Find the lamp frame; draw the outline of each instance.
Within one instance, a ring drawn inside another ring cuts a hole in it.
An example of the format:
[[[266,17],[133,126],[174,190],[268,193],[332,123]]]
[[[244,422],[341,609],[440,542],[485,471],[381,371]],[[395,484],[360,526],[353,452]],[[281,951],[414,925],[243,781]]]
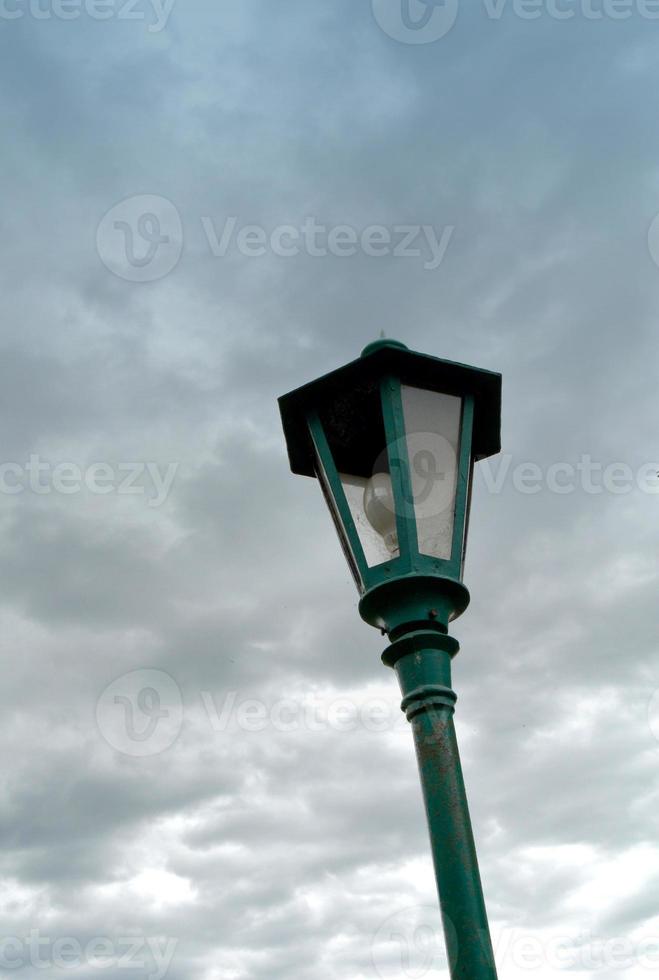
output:
[[[401,706],[411,724],[417,754],[452,980],[498,980],[453,719],[457,694],[452,690],[451,665],[460,645],[448,632],[449,622],[464,611],[470,598],[462,579],[474,463],[500,451],[501,375],[410,351],[397,341],[383,340],[367,346],[360,359],[280,398],[279,402],[292,472],[319,478],[361,597],[359,611],[364,621],[388,634],[390,643],[381,658],[397,675],[403,697]],[[436,558],[419,552],[401,385],[458,396],[462,401],[451,551],[448,559]],[[395,506],[399,556],[369,567],[339,474],[372,476],[367,470],[386,448]]]
[[[385,339],[368,345],[360,358],[282,397],[279,402],[292,472],[317,478],[325,496],[350,570],[361,595],[360,612],[365,621],[389,634],[403,623],[422,622],[447,632],[449,622],[461,614],[469,603],[469,593],[462,581],[469,517],[474,462],[500,451],[501,375],[412,351],[399,342]],[[450,558],[439,558],[419,552],[408,448],[408,436],[404,420],[402,389],[403,385],[460,397],[461,416]],[[341,480],[339,466],[332,445],[335,436],[345,453],[360,462],[386,451],[395,506],[399,554],[369,567]],[[353,437],[351,425],[376,412],[381,413],[382,431],[361,430]],[[418,608],[412,613],[409,607],[411,598]],[[378,438],[384,438],[384,445],[377,445]]]

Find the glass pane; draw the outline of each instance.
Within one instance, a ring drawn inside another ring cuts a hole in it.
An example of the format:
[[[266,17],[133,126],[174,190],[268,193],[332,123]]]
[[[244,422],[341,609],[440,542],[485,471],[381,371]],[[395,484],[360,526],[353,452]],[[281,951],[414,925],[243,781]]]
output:
[[[317,453],[316,456],[316,473],[326,502],[331,515],[345,556],[358,589],[363,593],[363,585],[356,560],[349,543],[340,515],[338,506],[333,494],[323,466]]]
[[[396,530],[396,518],[389,474],[379,473],[370,479],[363,477],[339,473],[344,491],[368,566],[373,567],[399,556],[399,551]],[[377,530],[369,520],[366,513],[365,496],[367,488],[371,501],[375,490],[380,495],[376,504],[370,503],[369,512],[373,519],[373,507],[380,508],[375,510]]]
[[[413,499],[420,553],[445,560],[451,559],[454,522],[462,401],[459,397],[403,385],[401,391]]]

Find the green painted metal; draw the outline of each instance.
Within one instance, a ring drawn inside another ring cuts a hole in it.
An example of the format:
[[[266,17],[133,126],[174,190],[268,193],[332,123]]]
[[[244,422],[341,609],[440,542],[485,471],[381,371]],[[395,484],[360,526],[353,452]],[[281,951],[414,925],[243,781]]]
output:
[[[460,649],[457,640],[445,634],[426,630],[412,630],[401,634],[383,653],[383,662],[396,670],[403,697],[401,706],[412,726],[428,825],[451,976],[452,980],[496,980],[497,975],[453,719],[456,697],[451,684],[451,661]]]
[[[402,405],[400,382],[394,375],[386,375],[381,382],[381,397],[385,436],[390,473],[396,506],[397,527],[400,550],[400,557],[396,564],[395,574],[403,575],[411,571],[413,566],[413,558],[418,552],[417,530],[412,497],[412,488],[405,442],[405,430]]]
[[[366,357],[382,349],[389,348],[396,348],[406,350],[410,349],[404,343],[390,338],[385,338],[383,337],[366,345],[362,352],[361,357]]]
[[[450,574],[461,580],[465,554],[471,486],[472,462],[472,443],[474,408],[474,400],[472,396],[468,395],[463,398],[457,485],[452,548]]]
[[[469,604],[469,592],[462,582],[436,575],[421,575],[413,573],[405,576],[396,576],[369,589],[362,597],[359,603],[359,613],[364,621],[386,633],[393,640],[403,632],[419,629],[430,629],[446,633],[450,622],[461,614]]]
[[[365,621],[389,634],[410,622],[409,604],[418,609],[425,602],[422,619],[443,625],[444,630],[448,630],[448,624],[465,610],[469,602],[469,594],[462,581],[465,536],[467,528],[472,465],[472,440],[474,409],[473,396],[463,396],[463,402],[451,558],[447,560],[421,554],[418,547],[408,456],[404,449],[406,435],[402,410],[401,387],[398,379],[388,376],[382,382],[382,398],[385,432],[390,452],[390,466],[398,510],[397,519],[401,556],[396,560],[369,570],[365,582],[367,587],[359,606],[361,616]]]
[[[347,560],[359,589],[363,589],[368,573],[368,567],[361,544],[343,488],[339,475],[333,463],[332,456],[323,427],[316,413],[310,412],[308,418],[309,428],[317,455],[317,474],[331,513]]]
[[[474,462],[500,450],[501,375],[415,353],[396,341],[382,339],[366,346],[361,358],[279,399],[292,472],[319,478],[347,559],[361,595],[359,610],[363,620],[387,634],[391,642],[381,659],[397,673],[403,697],[401,705],[413,729],[452,980],[496,980],[496,971],[453,720],[456,697],[451,685],[451,661],[460,647],[448,633],[449,624],[467,608],[470,595],[462,580]],[[449,561],[419,553],[401,395],[402,383],[456,395],[463,399],[453,534]],[[386,448],[394,495],[400,555],[374,567],[368,566],[340,478],[340,471],[367,478]]]

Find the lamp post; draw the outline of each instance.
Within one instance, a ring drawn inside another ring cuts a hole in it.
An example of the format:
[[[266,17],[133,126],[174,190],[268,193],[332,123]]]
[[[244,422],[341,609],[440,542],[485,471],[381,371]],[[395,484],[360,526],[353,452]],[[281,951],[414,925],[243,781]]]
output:
[[[413,352],[395,340],[380,340],[368,345],[357,360],[286,395],[279,402],[292,472],[318,478],[360,595],[360,617],[389,636],[390,644],[381,656],[384,663],[396,671],[403,696],[402,707],[413,728],[452,980],[496,980],[496,971],[453,721],[456,696],[451,685],[451,662],[460,646],[448,633],[449,623],[466,609],[470,596],[462,581],[474,463],[500,451],[501,375]]]

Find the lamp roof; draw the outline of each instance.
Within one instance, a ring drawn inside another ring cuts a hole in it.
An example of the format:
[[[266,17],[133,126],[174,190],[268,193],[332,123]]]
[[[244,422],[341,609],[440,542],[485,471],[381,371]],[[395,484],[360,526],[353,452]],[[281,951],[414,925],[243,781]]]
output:
[[[382,378],[393,375],[403,384],[459,396],[472,395],[475,403],[474,410],[473,454],[476,459],[482,459],[500,452],[501,377],[498,373],[412,351],[399,341],[384,338],[367,345],[360,358],[292,391],[278,399],[290,462],[291,470],[300,475],[315,476],[315,458],[307,424],[308,413],[315,412],[340,426],[344,433],[354,427],[363,432],[364,424],[370,424],[371,406]]]

